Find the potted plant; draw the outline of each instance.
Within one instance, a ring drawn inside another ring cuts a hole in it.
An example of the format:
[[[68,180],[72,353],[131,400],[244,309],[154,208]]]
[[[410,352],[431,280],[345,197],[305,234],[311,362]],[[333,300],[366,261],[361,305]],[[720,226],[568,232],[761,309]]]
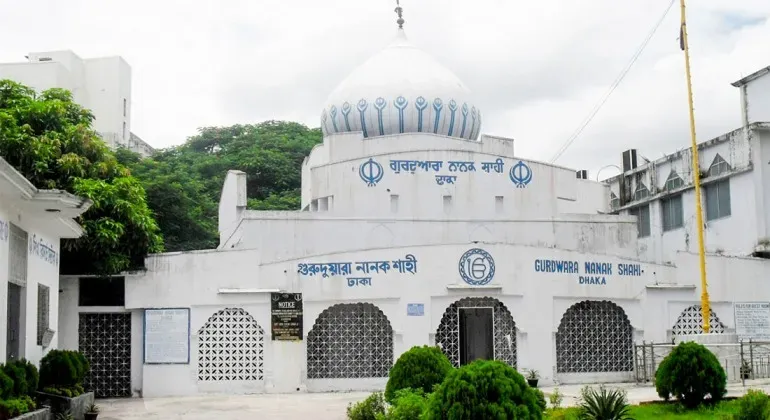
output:
[[[537,370],[530,369],[527,373],[526,379],[529,386],[535,388],[537,387],[539,378],[539,374]]]
[[[743,360],[741,364],[740,370],[741,378],[745,380],[750,378],[751,370],[752,370],[749,364],[746,360]]]

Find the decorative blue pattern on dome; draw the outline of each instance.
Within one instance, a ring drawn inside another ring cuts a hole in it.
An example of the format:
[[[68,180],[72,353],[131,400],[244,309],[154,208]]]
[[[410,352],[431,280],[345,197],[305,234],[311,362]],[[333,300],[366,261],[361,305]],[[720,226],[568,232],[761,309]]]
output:
[[[449,136],[452,136],[455,120],[455,115],[457,108],[457,102],[453,99],[451,99],[449,103],[449,108],[451,112],[449,128],[448,133]]]
[[[462,127],[460,135],[461,138],[464,138],[468,113],[468,107],[466,103],[464,103],[461,109],[461,113],[463,118],[462,123]]]
[[[420,96],[415,100],[415,106],[418,111],[418,132],[422,132],[423,118],[423,112],[426,108],[427,106],[427,102],[424,97]]]
[[[361,130],[362,128],[364,138],[368,138],[368,134],[366,126],[365,116],[365,112],[368,107],[368,102],[364,99],[362,99],[358,102],[357,106],[358,112],[359,110],[361,125]]]
[[[379,131],[380,136],[384,135],[383,114],[383,110],[387,104],[384,98],[378,97],[374,103],[376,110],[377,108]]]
[[[469,139],[473,139],[474,135],[474,132],[476,128],[477,112],[477,111],[474,105],[471,109],[471,115],[472,123],[469,135]]]
[[[398,109],[399,115],[399,133],[404,133],[404,111],[408,104],[408,102],[403,96],[399,96],[394,102],[394,106]]]
[[[345,123],[346,131],[349,132],[351,131],[348,117],[352,109],[349,103],[348,102],[344,102],[341,109]]]
[[[334,128],[334,132],[336,133],[338,132],[338,128],[336,122],[337,109],[336,106],[333,105],[330,110],[330,114],[333,127]]]
[[[440,117],[441,111],[443,107],[443,101],[439,98],[435,98],[433,102],[433,108],[435,112],[434,130],[434,134],[437,134],[439,126]]]

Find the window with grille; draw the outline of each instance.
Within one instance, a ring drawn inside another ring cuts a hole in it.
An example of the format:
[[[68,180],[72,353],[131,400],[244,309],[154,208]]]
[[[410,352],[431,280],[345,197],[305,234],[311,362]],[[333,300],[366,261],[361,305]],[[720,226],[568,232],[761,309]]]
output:
[[[28,235],[26,231],[11,223],[10,225],[9,246],[9,282],[22,287],[26,287],[28,258]]]
[[[665,184],[665,189],[668,191],[674,190],[683,186],[684,182],[680,176],[676,172],[672,170]]]
[[[682,195],[676,195],[678,196],[671,197],[661,200],[662,218],[663,231],[668,231],[683,227],[683,208]]]
[[[637,216],[638,237],[640,238],[650,236],[651,229],[650,228],[650,210],[649,205],[650,204],[642,206],[636,207],[629,210],[629,214],[633,216]]]
[[[642,177],[639,173],[636,180],[636,189],[634,193],[634,200],[642,200],[648,198],[650,194],[649,190],[646,186],[642,181]]]
[[[709,221],[730,216],[731,214],[731,202],[729,178],[721,181],[705,186],[704,191],[706,210],[706,219]]]
[[[712,163],[709,169],[709,176],[716,176],[724,174],[730,172],[731,168],[729,164],[718,154],[717,154]]]
[[[46,331],[49,327],[50,299],[50,288],[44,285],[38,284],[37,320],[37,345],[43,345],[43,337]]]
[[[618,196],[613,192],[611,192],[610,197],[610,205],[611,209],[616,209],[620,207],[620,201]]]

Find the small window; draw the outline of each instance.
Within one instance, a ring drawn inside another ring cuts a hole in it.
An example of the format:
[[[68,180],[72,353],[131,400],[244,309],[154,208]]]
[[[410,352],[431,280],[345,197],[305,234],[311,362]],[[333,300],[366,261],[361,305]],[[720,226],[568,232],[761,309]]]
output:
[[[718,154],[717,154],[712,163],[709,169],[709,176],[716,176],[724,174],[730,172],[731,168],[729,164]]]
[[[123,116],[126,117],[127,113],[127,100],[125,97],[123,100]]]
[[[641,180],[642,179],[638,179],[637,182],[637,187],[634,194],[634,199],[637,200],[642,200],[648,198],[650,194],[648,189]]]
[[[683,186],[684,182],[680,176],[673,170],[672,170],[665,184],[665,190],[670,191],[674,190]]]
[[[638,237],[641,238],[650,236],[650,213],[649,204],[642,206],[633,208],[629,210],[629,214],[633,216],[637,216]]]
[[[121,307],[125,305],[125,279],[122,277],[113,277],[109,278],[79,278],[79,306],[119,306]]]
[[[123,132],[122,137],[123,135],[123,140],[125,141],[127,136],[126,129],[126,124],[127,123],[123,122]]]
[[[446,195],[444,196],[443,197],[443,208],[445,213],[447,213],[451,211],[452,207],[452,196],[450,195]]]
[[[731,214],[731,202],[729,178],[709,185],[704,187],[704,192],[706,208],[706,219],[709,221],[730,216]]]
[[[618,196],[613,192],[611,192],[610,195],[610,208],[612,209],[616,209],[620,207],[620,201]]]
[[[683,216],[682,195],[676,195],[678,196],[668,198],[661,200],[663,232],[668,231],[683,227]]]
[[[391,213],[398,213],[399,197],[398,195],[390,195],[390,205]]]
[[[496,196],[495,199],[495,210],[497,214],[501,214],[504,213],[504,197],[502,196]]]
[[[37,345],[43,345],[43,337],[46,331],[50,326],[49,314],[50,312],[50,288],[44,285],[38,284],[37,320]]]

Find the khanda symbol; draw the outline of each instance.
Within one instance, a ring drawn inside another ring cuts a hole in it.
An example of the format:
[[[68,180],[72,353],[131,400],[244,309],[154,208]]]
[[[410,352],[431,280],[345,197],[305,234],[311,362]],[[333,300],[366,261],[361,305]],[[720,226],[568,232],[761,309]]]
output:
[[[532,178],[532,171],[523,161],[519,161],[518,163],[512,166],[509,172],[509,177],[514,184],[518,188],[524,188],[531,182]]]
[[[359,171],[359,175],[362,180],[370,187],[374,186],[383,179],[384,172],[383,167],[378,163],[371,158],[369,160],[360,165]]]

